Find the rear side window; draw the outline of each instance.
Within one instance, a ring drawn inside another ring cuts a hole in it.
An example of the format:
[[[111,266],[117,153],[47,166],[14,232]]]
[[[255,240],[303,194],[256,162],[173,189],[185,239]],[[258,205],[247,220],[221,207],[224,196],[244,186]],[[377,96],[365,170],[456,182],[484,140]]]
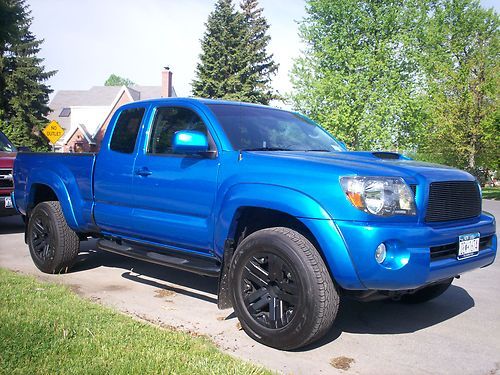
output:
[[[139,129],[145,110],[144,108],[133,108],[131,109],[127,109],[122,111],[116,123],[111,140],[110,145],[111,150],[123,153],[131,153],[134,151]]]

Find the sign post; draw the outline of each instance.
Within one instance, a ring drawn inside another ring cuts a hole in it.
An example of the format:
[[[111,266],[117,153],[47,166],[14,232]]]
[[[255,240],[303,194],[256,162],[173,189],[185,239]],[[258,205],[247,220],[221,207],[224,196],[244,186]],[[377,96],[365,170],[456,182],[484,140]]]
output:
[[[43,129],[42,133],[48,138],[48,139],[52,144],[52,148],[54,153],[55,151],[55,143],[62,137],[64,133],[64,129],[59,125],[57,121],[53,120]]]

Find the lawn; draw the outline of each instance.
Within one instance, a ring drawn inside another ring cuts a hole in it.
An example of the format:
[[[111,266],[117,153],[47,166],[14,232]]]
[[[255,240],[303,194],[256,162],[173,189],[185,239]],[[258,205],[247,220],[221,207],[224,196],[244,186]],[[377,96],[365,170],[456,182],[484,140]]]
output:
[[[64,286],[40,282],[31,277],[20,275],[0,268],[0,373],[11,374],[53,374],[57,373],[70,374],[74,373],[87,374],[115,373],[122,374],[265,374],[266,370],[236,359],[219,351],[212,342],[203,337],[194,337],[188,334],[156,327],[150,324],[138,321],[107,308],[79,297]]]
[[[489,199],[500,200],[500,188],[498,187],[486,187],[482,189],[483,199]]]

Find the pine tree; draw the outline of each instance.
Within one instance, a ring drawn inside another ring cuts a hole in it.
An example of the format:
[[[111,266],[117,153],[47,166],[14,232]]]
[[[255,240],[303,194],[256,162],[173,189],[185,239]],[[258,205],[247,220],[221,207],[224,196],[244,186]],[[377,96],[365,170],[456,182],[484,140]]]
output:
[[[20,36],[20,33],[18,25],[26,16],[24,9],[18,2],[13,2],[4,0],[0,0],[0,79],[0,93],[5,93],[5,77],[4,73],[5,67],[5,62],[3,58],[9,45]],[[1,118],[2,110],[5,106],[6,100],[5,95],[0,95],[0,120]]]
[[[52,91],[44,82],[57,72],[53,71],[46,72],[42,64],[43,59],[37,57],[43,40],[37,40],[30,30],[32,20],[29,15],[29,9],[23,0],[2,0],[8,9],[17,9],[18,18],[13,25],[17,31],[15,37],[9,37],[0,47],[0,60],[1,76],[0,81],[3,87],[2,99],[0,110],[0,128],[11,140],[17,146],[28,146],[36,150],[48,150],[48,143],[39,132],[47,122],[46,116],[49,111],[48,105],[49,95]]]
[[[227,99],[232,100],[243,100],[243,85],[241,79],[242,72],[244,68],[244,55],[246,51],[243,45],[246,31],[242,15],[234,9],[231,0],[218,0],[213,11],[209,16],[206,24],[206,31],[201,42],[202,51],[196,71],[196,78],[192,83],[194,95],[199,97]]]
[[[206,26],[206,31],[202,40],[202,51],[196,71],[196,78],[193,82],[193,95],[203,97],[245,101],[266,104],[276,96],[273,92],[271,86],[271,76],[276,73],[277,67],[273,60],[273,56],[268,54],[267,48],[270,38],[267,34],[269,27],[256,0],[246,0],[241,4],[242,12],[235,10],[231,0],[219,0],[216,4],[214,10],[209,16]]]
[[[268,53],[267,48],[271,38],[267,33],[270,27],[263,15],[263,9],[259,7],[258,0],[244,0],[240,5],[247,27],[247,38],[245,44],[247,48],[247,55],[249,67],[247,76],[242,79],[248,91],[249,101],[264,104],[269,104],[270,100],[277,98],[276,94],[274,94],[271,85],[272,76],[276,74],[278,66],[273,59],[273,55]]]

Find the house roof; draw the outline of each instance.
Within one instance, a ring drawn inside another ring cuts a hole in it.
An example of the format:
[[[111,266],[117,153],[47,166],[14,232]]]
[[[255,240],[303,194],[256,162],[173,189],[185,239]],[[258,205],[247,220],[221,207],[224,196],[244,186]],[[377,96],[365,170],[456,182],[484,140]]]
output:
[[[70,133],[66,135],[64,144],[67,144],[67,141],[74,135],[77,130],[80,130],[87,142],[91,145],[95,145],[95,141],[90,134],[86,128],[84,124],[78,124]]]
[[[58,121],[61,126],[67,130],[70,126],[70,120],[71,116],[65,117],[58,117],[64,108],[69,108],[73,106],[108,106],[112,105],[118,94],[123,90],[123,86],[94,86],[87,90],[62,90],[58,91],[50,103],[49,106],[52,111],[48,116],[49,119]],[[151,86],[133,85],[127,88],[134,101],[161,97],[161,86]],[[174,88],[172,89],[174,98],[176,96]]]
[[[160,98],[161,96],[161,86],[147,86],[137,85],[133,85],[129,87],[129,91],[131,89],[140,93],[139,98],[134,100],[143,100],[147,99]],[[172,97],[176,97],[175,89],[172,86]]]
[[[50,104],[51,108],[57,106],[63,107],[76,106],[99,106],[108,105],[113,101],[117,94],[123,88],[120,86],[94,86],[87,90],[62,90],[57,92]]]
[[[69,130],[71,126],[71,115],[66,117],[61,117],[59,116],[63,108],[70,108],[73,106],[108,106],[112,104],[118,93],[124,88],[119,86],[94,86],[88,90],[62,90],[58,91],[48,106],[52,111],[47,117],[51,120],[56,120],[64,129]]]
[[[120,86],[94,86],[87,90],[61,90],[56,93],[49,105],[51,112],[47,115],[48,119],[57,121],[67,132],[59,142],[67,142],[79,127],[89,143],[94,142],[92,137],[96,134],[91,134],[85,126],[85,124],[73,124],[73,129],[71,126],[71,112],[69,109],[69,115],[61,117],[61,111],[66,108],[77,107],[109,107],[111,111],[119,98],[124,91],[134,101],[157,98],[161,98],[162,86],[153,86],[131,85],[130,87]],[[172,97],[177,96],[174,88],[172,86]],[[97,128],[99,130],[102,124],[99,124]]]

